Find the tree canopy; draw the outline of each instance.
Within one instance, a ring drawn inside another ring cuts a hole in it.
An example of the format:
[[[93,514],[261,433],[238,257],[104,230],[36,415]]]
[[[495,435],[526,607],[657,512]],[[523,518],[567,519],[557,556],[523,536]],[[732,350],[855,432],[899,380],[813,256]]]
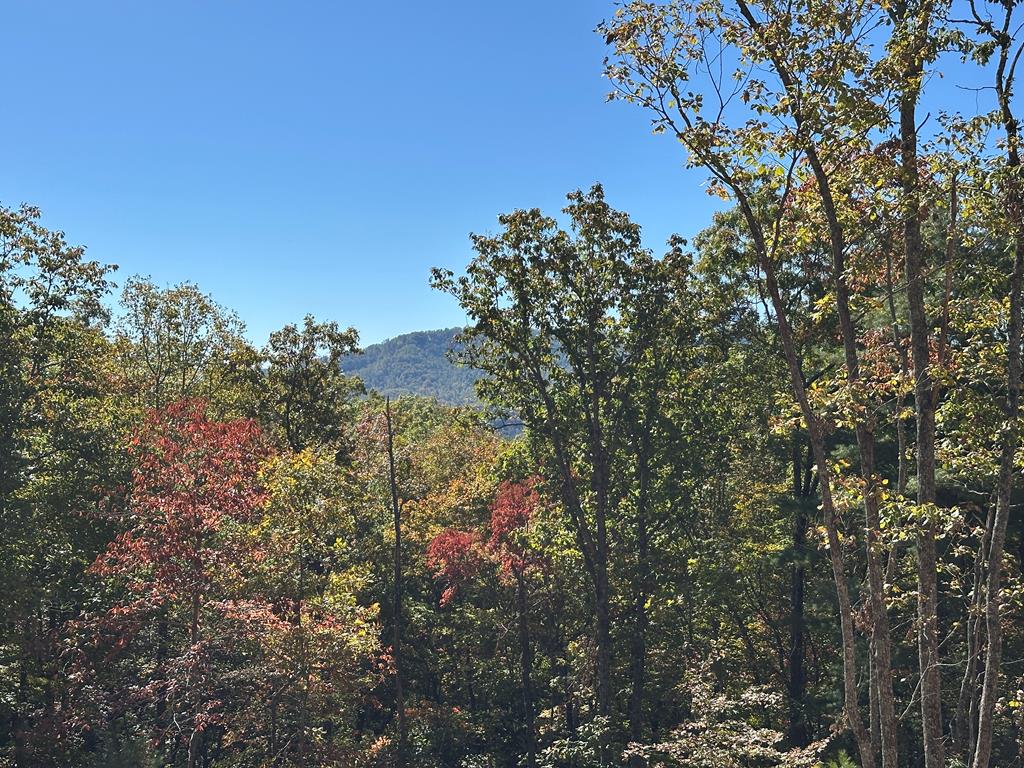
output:
[[[641,108],[724,205],[690,243],[675,235],[658,251],[645,246],[640,223],[610,204],[601,184],[569,192],[563,210],[513,209],[470,240],[473,256],[463,271],[433,269],[429,283],[464,309],[466,327],[393,338],[361,357],[357,330],[309,315],[254,344],[239,317],[189,281],[167,287],[133,276],[115,293],[115,267],[93,261],[29,207],[0,209],[0,765],[19,768],[340,766],[356,768],[800,768],[1000,768],[1024,761],[1024,526],[1020,514],[1024,208],[1015,79],[1023,48],[1017,2],[686,0],[627,0],[599,26],[612,98]],[[950,56],[988,80],[992,111],[928,115],[925,105]],[[499,416],[523,427],[513,435],[497,426]]]

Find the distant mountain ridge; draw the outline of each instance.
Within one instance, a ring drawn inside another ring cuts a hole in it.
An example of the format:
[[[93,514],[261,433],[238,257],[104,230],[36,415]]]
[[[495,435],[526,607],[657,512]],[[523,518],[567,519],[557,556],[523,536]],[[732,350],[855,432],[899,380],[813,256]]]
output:
[[[457,405],[478,404],[473,384],[479,377],[479,372],[455,365],[446,356],[456,335],[463,330],[458,327],[406,333],[366,347],[362,354],[346,356],[341,367],[346,373],[360,377],[368,388],[393,397],[410,394],[434,397],[446,404]]]

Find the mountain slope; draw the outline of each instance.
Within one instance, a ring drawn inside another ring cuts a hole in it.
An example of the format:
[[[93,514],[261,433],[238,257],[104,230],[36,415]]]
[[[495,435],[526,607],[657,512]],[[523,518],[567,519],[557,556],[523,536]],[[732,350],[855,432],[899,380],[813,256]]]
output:
[[[363,353],[346,357],[341,366],[346,373],[359,376],[368,388],[386,395],[395,396],[410,394],[436,397],[441,402],[456,405],[477,403],[473,385],[479,375],[476,371],[455,365],[447,359],[446,354],[455,336],[462,329],[455,328],[407,333],[367,347]]]

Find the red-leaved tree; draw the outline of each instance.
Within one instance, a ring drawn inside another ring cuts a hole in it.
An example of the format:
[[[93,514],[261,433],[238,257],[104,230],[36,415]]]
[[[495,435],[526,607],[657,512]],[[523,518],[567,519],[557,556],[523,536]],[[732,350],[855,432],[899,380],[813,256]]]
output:
[[[536,759],[536,744],[532,682],[532,648],[529,629],[529,587],[527,577],[529,571],[540,564],[540,558],[531,548],[527,536],[530,524],[541,504],[541,498],[537,489],[540,481],[536,476],[522,481],[501,483],[490,508],[489,535],[485,541],[481,531],[452,529],[445,529],[431,541],[427,550],[427,566],[447,584],[439,603],[443,608],[452,601],[460,587],[481,573],[487,563],[495,564],[500,582],[515,586],[516,602],[520,647],[520,667],[525,726],[527,765],[534,766]]]
[[[110,720],[150,710],[154,746],[175,752],[186,749],[189,768],[198,764],[206,747],[205,730],[218,723],[218,682],[214,663],[219,653],[217,629],[221,614],[216,605],[216,579],[238,559],[241,537],[228,535],[233,528],[250,520],[266,501],[259,479],[259,468],[269,452],[257,424],[250,420],[211,422],[202,401],[183,401],[149,413],[128,447],[134,464],[130,489],[122,510],[123,529],[91,567],[92,574],[108,579],[118,598],[108,610],[80,622],[76,647],[82,686],[95,700],[103,687],[104,668],[114,665],[138,670],[134,676],[118,675],[115,690],[108,688],[100,715]]]

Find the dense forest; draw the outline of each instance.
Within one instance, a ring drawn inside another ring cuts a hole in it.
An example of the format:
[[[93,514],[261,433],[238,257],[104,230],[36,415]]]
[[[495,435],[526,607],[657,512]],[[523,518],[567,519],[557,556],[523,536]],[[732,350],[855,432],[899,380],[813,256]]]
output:
[[[479,405],[474,386],[480,374],[469,367],[454,364],[449,356],[456,338],[462,329],[456,327],[436,330],[407,333],[365,347],[357,353],[346,356],[341,363],[343,371],[362,380],[365,386],[385,396],[396,397],[409,394],[435,398],[442,403],[453,405]]]
[[[0,207],[0,766],[180,766],[190,768],[281,766],[529,768],[1005,767],[1024,765],[1024,523],[1020,517],[1024,180],[1014,86],[1022,51],[1016,2],[698,0],[636,1],[619,6],[600,28],[612,98],[637,106],[704,176],[723,208],[690,243],[674,237],[663,253],[644,248],[639,224],[609,204],[600,185],[569,193],[563,211],[514,210],[472,240],[473,258],[461,273],[433,270],[430,286],[456,298],[469,319],[449,354],[476,382],[477,403],[457,406],[414,395],[389,399],[359,379],[357,331],[310,316],[254,345],[238,317],[188,281],[169,288],[137,276],[115,286],[115,267],[95,261],[31,207]],[[949,61],[983,80],[976,113],[924,111]],[[363,370],[409,379],[401,350],[369,360]],[[498,416],[523,423],[515,437],[494,428]]]

